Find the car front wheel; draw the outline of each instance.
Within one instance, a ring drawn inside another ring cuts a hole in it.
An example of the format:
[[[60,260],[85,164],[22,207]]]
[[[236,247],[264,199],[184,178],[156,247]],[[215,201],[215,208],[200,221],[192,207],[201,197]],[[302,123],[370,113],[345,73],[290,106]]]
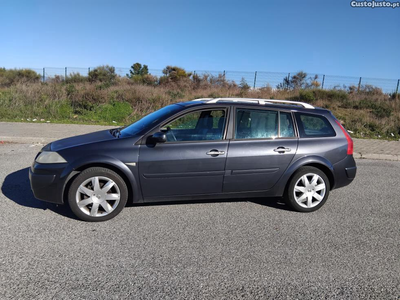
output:
[[[294,210],[302,212],[311,212],[316,210],[323,206],[329,196],[330,186],[329,180],[324,172],[314,167],[301,167],[293,176],[287,189],[285,197],[288,203]]]
[[[126,204],[128,197],[128,191],[125,181],[116,173],[108,168],[93,167],[83,171],[75,178],[70,187],[68,194],[68,202],[71,209],[78,218],[85,221],[95,222],[108,220],[119,214]]]

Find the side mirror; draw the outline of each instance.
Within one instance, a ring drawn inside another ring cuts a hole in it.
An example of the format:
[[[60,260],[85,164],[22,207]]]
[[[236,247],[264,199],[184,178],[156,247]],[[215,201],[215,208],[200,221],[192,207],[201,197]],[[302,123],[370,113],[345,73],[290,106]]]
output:
[[[166,134],[162,132],[157,132],[152,135],[151,140],[156,143],[165,143],[167,140]]]

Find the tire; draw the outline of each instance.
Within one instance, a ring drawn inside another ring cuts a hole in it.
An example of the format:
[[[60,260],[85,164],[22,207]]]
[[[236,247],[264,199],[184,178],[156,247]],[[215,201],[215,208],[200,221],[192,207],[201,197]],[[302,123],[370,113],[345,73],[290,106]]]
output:
[[[330,189],[330,183],[326,174],[319,169],[314,167],[302,167],[296,171],[289,184],[285,194],[285,201],[295,210],[301,212],[312,212],[317,210],[324,205],[328,198]]]
[[[105,221],[113,218],[120,213],[125,206],[128,198],[128,189],[124,180],[116,173],[110,169],[98,167],[92,167],[83,171],[75,178],[70,187],[68,193],[68,203],[73,213],[80,219],[84,221],[95,222]]]

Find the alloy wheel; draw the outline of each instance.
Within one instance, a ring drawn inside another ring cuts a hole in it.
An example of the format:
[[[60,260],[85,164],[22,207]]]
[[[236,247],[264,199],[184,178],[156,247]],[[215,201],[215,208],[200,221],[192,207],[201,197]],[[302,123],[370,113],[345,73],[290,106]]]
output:
[[[76,202],[80,210],[87,215],[94,217],[102,217],[107,215],[114,211],[117,207],[120,201],[121,197],[121,193],[119,188],[117,184],[111,179],[107,177],[103,176],[96,176],[87,179],[81,183],[76,193]]]
[[[293,192],[295,201],[297,202],[297,204],[304,208],[312,208],[318,205],[324,198],[326,191],[326,186],[325,182],[322,177],[317,174],[311,173],[307,173],[299,178],[295,184]]]

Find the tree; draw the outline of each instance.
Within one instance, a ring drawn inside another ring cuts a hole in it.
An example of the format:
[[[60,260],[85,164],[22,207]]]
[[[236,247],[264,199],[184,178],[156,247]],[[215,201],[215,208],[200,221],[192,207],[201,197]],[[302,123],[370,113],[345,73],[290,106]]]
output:
[[[307,74],[308,73],[301,71],[290,77],[288,76],[284,77],[283,82],[277,85],[277,89],[282,90],[295,90],[304,89],[317,88],[321,85],[318,81],[318,75],[313,76],[315,77],[309,77],[307,80]]]
[[[291,87],[295,90],[305,88],[307,73],[301,71],[294,75],[293,75],[291,79],[290,80]]]
[[[239,86],[242,91],[248,91],[250,88],[249,84],[247,82],[243,76],[240,82]]]
[[[134,76],[143,76],[149,74],[148,67],[147,65],[143,65],[143,66],[139,63],[138,62],[132,65],[130,70],[130,74],[127,74],[127,77],[131,79],[133,79]]]
[[[125,75],[132,80],[134,82],[140,84],[151,85],[155,85],[157,82],[157,77],[150,74],[147,65],[143,65],[143,66],[139,63],[137,62],[131,66],[130,73]]]
[[[175,66],[168,66],[163,69],[163,74],[173,81],[176,81],[182,78],[187,78],[191,76],[192,74],[191,72],[187,72],[182,68]]]

